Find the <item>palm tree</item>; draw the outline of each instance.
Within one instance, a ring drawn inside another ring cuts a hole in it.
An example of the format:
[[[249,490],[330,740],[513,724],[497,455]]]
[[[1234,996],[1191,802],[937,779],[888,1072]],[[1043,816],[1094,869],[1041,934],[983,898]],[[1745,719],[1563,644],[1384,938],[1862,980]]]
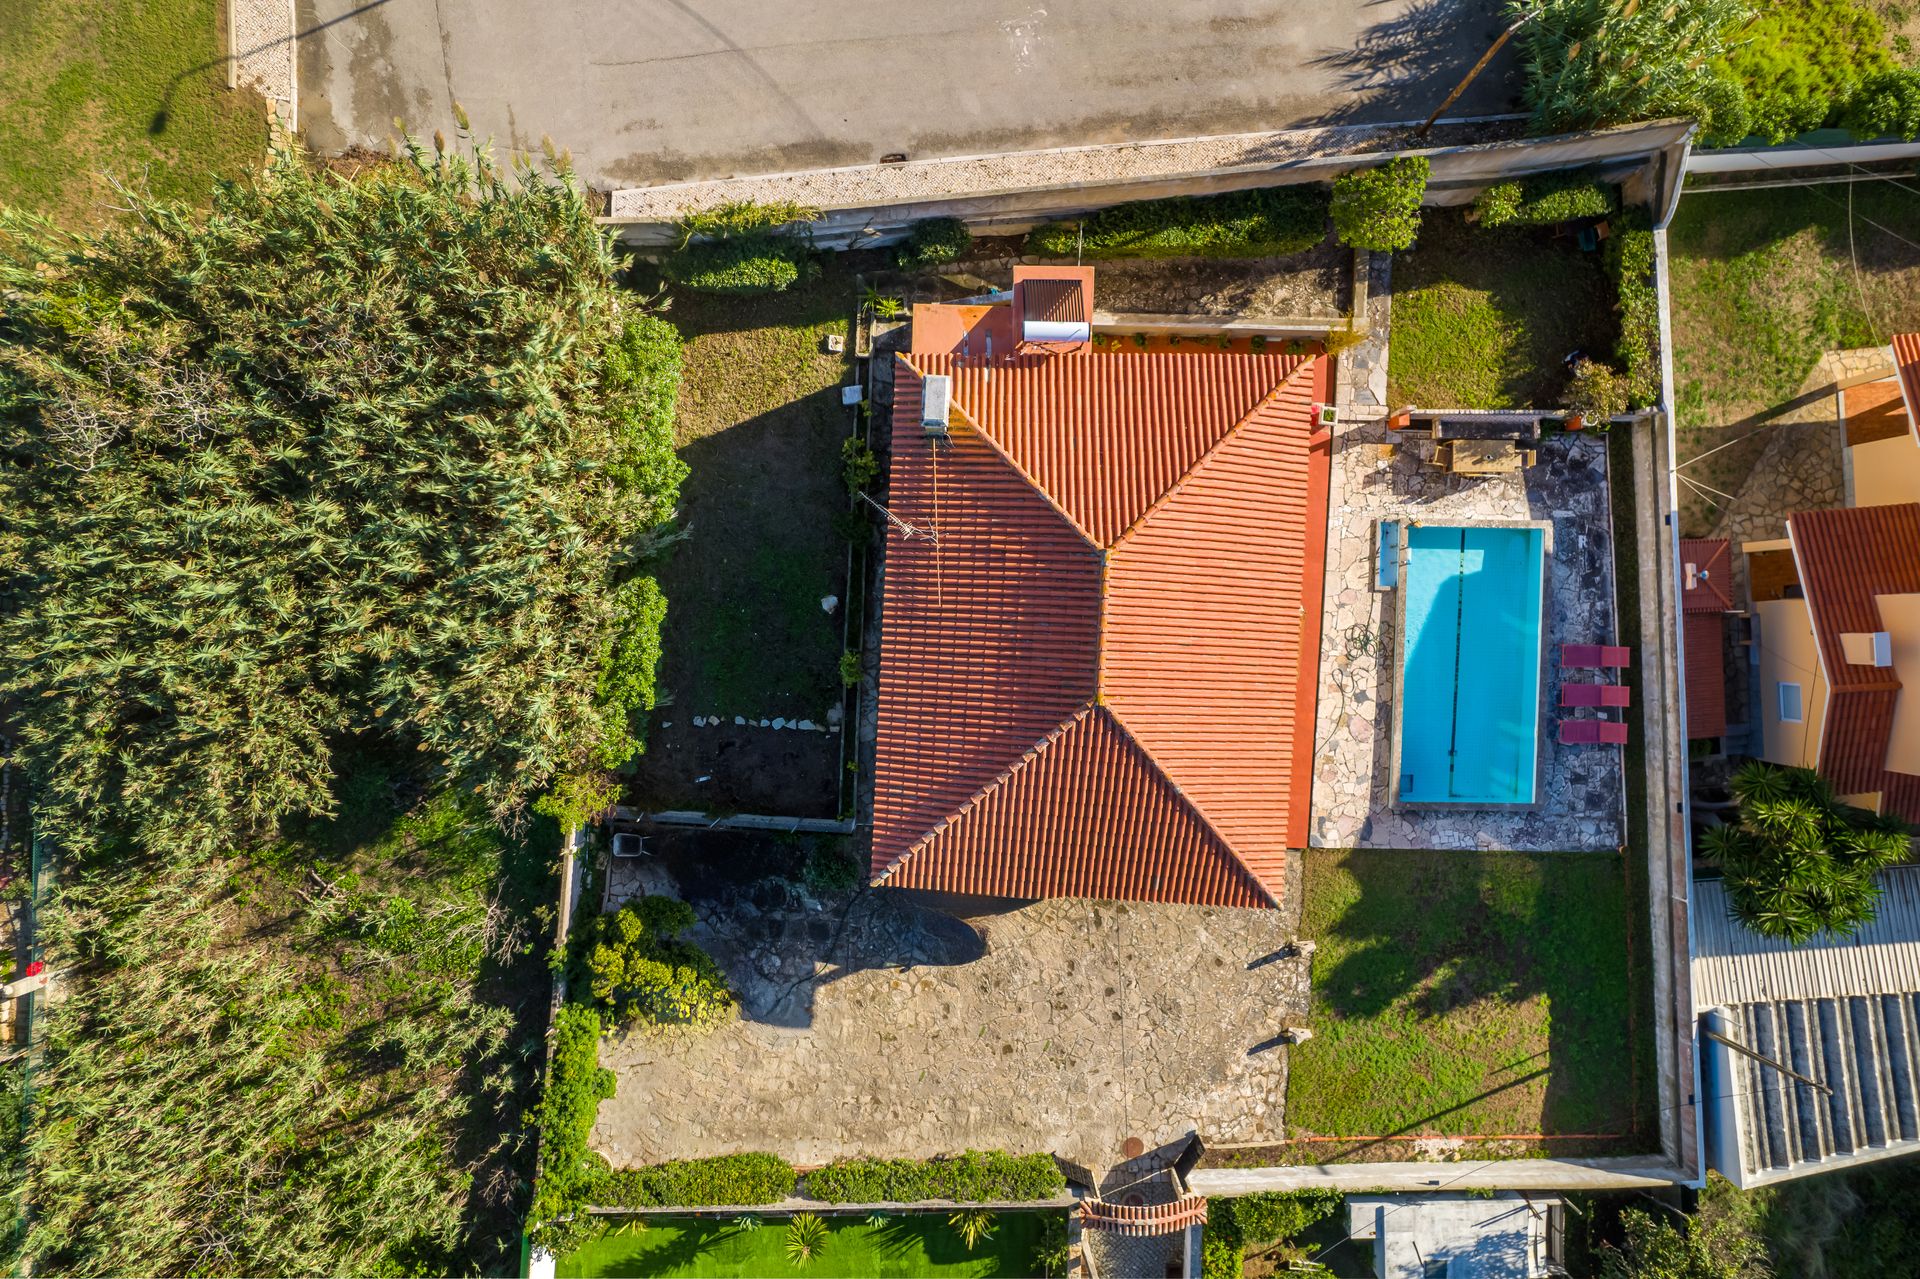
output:
[[[991,1236],[995,1230],[995,1216],[991,1211],[983,1209],[964,1209],[950,1214],[949,1224],[959,1234],[969,1251],[973,1251],[982,1240]]]
[[[816,1215],[802,1212],[794,1215],[789,1222],[785,1239],[785,1251],[790,1262],[796,1266],[805,1264],[817,1256],[826,1243],[829,1233],[826,1223]]]

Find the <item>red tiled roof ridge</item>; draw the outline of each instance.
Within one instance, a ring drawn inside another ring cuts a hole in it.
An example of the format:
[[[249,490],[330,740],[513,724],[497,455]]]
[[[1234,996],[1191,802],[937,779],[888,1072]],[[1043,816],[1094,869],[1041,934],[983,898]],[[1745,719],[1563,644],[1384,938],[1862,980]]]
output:
[[[1109,551],[1116,550],[1177,495],[1252,421],[1292,387],[1293,383],[1305,373],[1312,376],[1316,366],[1316,361],[1308,360],[1295,366],[1192,464],[1181,476],[1162,493],[1124,530],[1105,549]]]
[[[1089,701],[1057,724],[943,819],[915,840],[903,851],[889,862],[885,870],[870,880],[870,886],[877,886],[910,858],[977,807],[1096,709]]]
[[[1260,894],[1276,907],[1280,904],[1277,896],[1254,870],[1187,789],[1181,786],[1175,776],[1134,731],[1113,707],[1102,703],[1097,707],[1153,767],[1180,803],[1189,810],[1197,821],[1241,869]]]

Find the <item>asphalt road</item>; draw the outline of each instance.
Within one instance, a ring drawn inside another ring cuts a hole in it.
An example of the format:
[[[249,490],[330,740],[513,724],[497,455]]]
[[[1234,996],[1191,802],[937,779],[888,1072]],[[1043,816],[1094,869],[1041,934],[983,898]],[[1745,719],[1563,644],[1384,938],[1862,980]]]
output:
[[[870,162],[894,152],[917,158],[1326,124],[1419,119],[1435,106],[1504,25],[1498,0],[895,0],[874,4],[826,4],[801,0],[299,0],[301,128],[312,148],[384,147],[398,117],[418,135],[450,127],[455,99],[498,145],[535,150],[544,136],[569,149],[590,184],[609,187]],[[1518,76],[1509,49],[1448,114],[1487,114],[1513,110]]]

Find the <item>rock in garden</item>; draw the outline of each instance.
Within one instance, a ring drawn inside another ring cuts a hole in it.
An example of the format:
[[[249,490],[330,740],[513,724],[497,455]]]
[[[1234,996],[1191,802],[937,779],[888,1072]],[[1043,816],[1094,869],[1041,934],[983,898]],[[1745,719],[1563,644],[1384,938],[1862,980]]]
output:
[[[830,614],[834,612],[838,607],[839,601],[836,595],[829,594],[821,598],[820,604],[823,612]]]

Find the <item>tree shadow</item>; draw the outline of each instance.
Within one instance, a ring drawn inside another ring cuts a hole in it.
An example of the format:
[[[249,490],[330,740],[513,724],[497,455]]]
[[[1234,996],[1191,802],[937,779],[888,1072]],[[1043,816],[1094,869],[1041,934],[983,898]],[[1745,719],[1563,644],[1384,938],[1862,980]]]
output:
[[[1311,59],[1309,64],[1334,73],[1341,93],[1339,104],[1316,119],[1315,124],[1368,123],[1384,119],[1418,121],[1437,108],[1508,24],[1503,9],[1495,0],[1418,0],[1368,27],[1350,48],[1328,50]],[[1521,62],[1511,42],[1482,72],[1448,112],[1449,117],[1501,114],[1520,110]],[[1367,0],[1367,10],[1387,8],[1391,0]]]

